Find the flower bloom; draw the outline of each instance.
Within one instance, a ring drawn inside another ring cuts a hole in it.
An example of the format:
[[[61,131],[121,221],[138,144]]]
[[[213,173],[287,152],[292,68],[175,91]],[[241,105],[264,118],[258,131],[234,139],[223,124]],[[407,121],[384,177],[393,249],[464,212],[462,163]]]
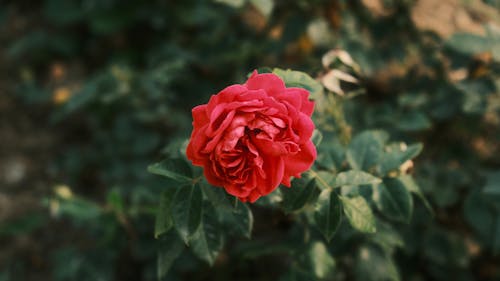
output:
[[[227,192],[243,201],[255,202],[259,197],[269,194],[282,184],[290,188],[290,177],[300,177],[301,173],[309,169],[316,158],[317,152],[310,138],[315,127],[311,119],[315,103],[308,100],[309,92],[303,88],[286,87],[282,79],[273,73],[259,74],[255,70],[245,84],[231,85],[210,98],[208,103],[192,108],[193,122],[193,129],[186,153],[188,158],[193,164],[204,168],[204,175],[210,184],[224,188]]]

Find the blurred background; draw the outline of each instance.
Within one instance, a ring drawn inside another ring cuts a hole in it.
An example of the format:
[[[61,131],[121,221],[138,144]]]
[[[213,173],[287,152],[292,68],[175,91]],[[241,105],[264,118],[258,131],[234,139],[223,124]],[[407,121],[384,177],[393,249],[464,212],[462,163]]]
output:
[[[164,181],[146,172],[147,166],[172,150],[180,140],[189,137],[191,126],[191,108],[229,84],[243,82],[250,71],[265,66],[297,69],[319,78],[325,73],[320,59],[331,49],[344,49],[360,66],[359,81],[364,94],[340,101],[345,113],[345,130],[381,128],[400,138],[424,142],[424,152],[415,162],[414,173],[435,211],[434,218],[419,204],[410,225],[401,225],[405,246],[394,252],[394,265],[403,280],[500,280],[500,64],[500,0],[156,0],[67,0],[13,1],[3,0],[0,5],[0,280],[156,280],[157,241],[153,238],[154,218]],[[213,268],[187,254],[173,267],[172,280],[277,280],[286,266],[269,269],[268,262],[280,258],[275,254],[237,254],[242,249],[227,249],[220,256]],[[287,231],[288,218],[279,212],[260,216],[256,210],[254,242],[279,236]],[[353,266],[354,256],[343,260],[339,280],[395,280],[390,274],[373,276],[369,269],[379,267],[381,261],[373,260],[363,268]]]

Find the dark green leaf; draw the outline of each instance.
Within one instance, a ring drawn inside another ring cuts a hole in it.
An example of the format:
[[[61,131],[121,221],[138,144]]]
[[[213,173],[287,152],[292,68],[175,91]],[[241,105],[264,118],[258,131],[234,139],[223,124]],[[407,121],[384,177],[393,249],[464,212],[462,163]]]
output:
[[[302,208],[310,199],[316,191],[316,185],[315,180],[304,176],[305,177],[293,179],[291,188],[285,187],[281,187],[281,190],[283,197],[282,205],[286,213],[298,210]]]
[[[178,234],[173,230],[172,230],[165,234],[161,236],[159,240],[159,244],[157,264],[157,274],[159,280],[164,280],[173,263],[179,256],[182,252],[184,248],[184,245]]]
[[[161,235],[166,232],[171,228],[173,224],[171,212],[171,205],[173,198],[175,194],[174,190],[171,189],[164,191],[161,195],[158,211],[156,215],[155,228],[154,236],[157,238]]]
[[[177,191],[174,196],[171,209],[174,225],[186,244],[194,233],[195,234],[201,224],[202,210],[202,194],[200,184],[195,184],[193,185],[182,185]]]
[[[393,281],[399,281],[400,277],[395,264],[392,258],[380,248],[373,246],[367,245],[359,248],[359,250],[356,258],[355,269],[357,280],[372,281],[384,281],[388,280]]]
[[[161,162],[153,164],[148,167],[148,171],[151,173],[167,177],[175,180],[181,182],[192,182],[192,174],[190,166],[182,159],[177,158],[175,159],[166,159]]]
[[[425,196],[422,192],[420,188],[411,175],[402,175],[398,178],[402,185],[403,184],[407,190],[413,193],[419,197],[422,201],[427,209],[433,214],[433,209],[429,202],[427,200]]]
[[[408,223],[411,218],[413,207],[413,201],[409,192],[401,182],[397,179],[387,178],[384,183],[373,186],[372,198],[379,210],[387,217],[399,221]]]
[[[231,214],[231,218],[229,220],[234,231],[236,233],[250,239],[253,227],[253,215],[251,209],[244,203],[237,201],[236,203],[236,207],[232,210]]]
[[[486,185],[484,186],[483,191],[485,194],[492,195],[500,195],[500,171],[499,171],[488,174],[487,179]]]
[[[349,146],[346,154],[347,160],[353,169],[362,170],[367,171],[374,166],[379,162],[383,154],[383,149],[385,144],[388,139],[387,133],[380,131],[365,131],[355,137]]]
[[[415,144],[408,146],[403,143],[399,143],[401,144],[396,144],[388,146],[381,160],[381,174],[384,175],[391,171],[399,169],[400,166],[407,161],[412,159],[418,155],[422,151],[423,145],[421,144]]]
[[[331,189],[324,189],[321,193],[318,199],[315,214],[315,221],[320,231],[329,242],[333,237],[339,226],[341,222],[342,214],[342,204],[337,194]]]
[[[232,210],[236,204],[237,198],[227,193],[222,187],[218,187],[210,185],[211,184],[201,183],[202,190],[205,195],[215,208],[222,208]]]
[[[432,124],[430,119],[423,113],[419,111],[415,111],[407,113],[400,116],[397,119],[395,124],[397,128],[403,131],[415,131],[424,130],[430,128]]]
[[[217,215],[216,211],[212,205],[208,202],[204,206],[204,210],[202,222],[202,225],[194,235],[191,241],[191,247],[193,251],[197,256],[205,261],[212,266],[217,257],[219,252],[222,248],[223,244],[223,233],[221,228],[217,219]]]
[[[351,225],[356,229],[362,232],[370,233],[374,233],[376,230],[375,219],[369,205],[366,201],[362,196],[358,196],[353,198],[343,197],[345,196],[339,196],[342,202],[344,207],[344,212]]]

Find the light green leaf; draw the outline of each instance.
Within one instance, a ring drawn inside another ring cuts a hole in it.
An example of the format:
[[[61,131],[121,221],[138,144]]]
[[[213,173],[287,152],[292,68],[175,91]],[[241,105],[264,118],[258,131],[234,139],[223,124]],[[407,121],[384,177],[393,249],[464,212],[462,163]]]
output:
[[[331,189],[324,189],[321,193],[317,201],[316,209],[314,214],[316,225],[327,241],[330,241],[336,232],[341,222],[342,214],[342,204],[337,194]]]
[[[307,74],[303,72],[290,70],[285,70],[277,68],[273,68],[273,73],[277,75],[283,79],[287,87],[296,87],[303,88],[309,91],[312,99],[316,99],[323,95],[323,86],[317,81]]]
[[[311,138],[312,143],[313,141],[314,146],[318,147],[320,144],[323,138],[323,134],[319,130],[315,129]]]
[[[201,223],[202,211],[202,194],[200,185],[198,183],[193,185],[182,185],[177,191],[174,196],[171,209],[174,225],[184,242],[185,242],[187,245],[192,235],[196,233]]]
[[[353,198],[343,197],[345,196],[339,196],[342,202],[344,207],[344,212],[351,225],[356,229],[362,232],[371,233],[376,232],[375,219],[369,205],[366,201],[362,196],[358,196]]]
[[[311,244],[311,246],[308,251],[307,255],[308,255],[309,266],[314,275],[318,278],[323,280],[328,278],[332,278],[332,275],[334,271],[335,265],[335,261],[328,251],[328,250],[324,243],[317,241]]]
[[[154,236],[157,238],[161,235],[169,230],[173,225],[172,217],[170,207],[171,209],[171,205],[175,192],[170,189],[165,191],[161,195],[158,212],[157,212],[156,216]]]
[[[160,237],[159,242],[157,264],[157,274],[159,280],[164,280],[173,263],[180,255],[184,249],[184,245],[178,234],[174,230],[170,230],[170,231]]]
[[[388,139],[388,134],[383,131],[365,131],[355,137],[349,146],[346,154],[347,160],[350,165],[353,169],[359,170],[363,170],[367,171],[371,168],[378,164],[383,154],[383,150],[384,146]]]
[[[362,171],[356,170],[349,170],[351,171],[342,172],[337,175],[335,179],[333,187],[349,186],[353,186],[373,184],[377,184],[382,182],[382,180],[368,173]]]
[[[256,7],[265,17],[269,17],[271,14],[274,7],[274,1],[270,0],[250,0],[250,3]]]
[[[310,170],[309,172],[314,179],[316,180],[317,186],[321,189],[333,189],[333,187],[335,183],[335,177],[334,173],[327,171],[321,171],[315,172],[317,171]]]
[[[305,176],[301,178],[297,178],[292,181],[292,185],[290,188],[286,187],[281,187],[281,190],[283,198],[282,205],[284,209],[287,213],[301,209],[310,199],[314,194],[317,189],[316,186],[315,180]]]
[[[215,2],[223,4],[230,6],[234,8],[240,8],[247,2],[244,0],[214,0]]]
[[[408,223],[410,221],[413,210],[413,201],[411,195],[402,183],[398,179],[386,178],[383,183],[373,186],[372,198],[379,210],[387,217],[391,219]]]
[[[223,234],[219,225],[217,218],[216,211],[212,205],[207,202],[204,206],[204,211],[203,215],[202,226],[198,230],[193,237],[191,241],[191,247],[194,254],[212,266],[215,261],[219,252],[222,248],[223,244]]]
[[[161,162],[153,164],[148,167],[148,172],[158,175],[164,176],[170,178],[179,182],[185,182],[183,183],[193,182],[191,169],[189,165],[183,159],[176,158],[172,159],[166,159]]]

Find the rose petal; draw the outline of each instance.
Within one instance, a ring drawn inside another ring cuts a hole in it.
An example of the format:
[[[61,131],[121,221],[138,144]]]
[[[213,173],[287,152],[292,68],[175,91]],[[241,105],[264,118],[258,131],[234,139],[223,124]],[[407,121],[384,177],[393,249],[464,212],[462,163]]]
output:
[[[282,79],[276,75],[271,73],[258,74],[257,71],[254,71],[251,76],[244,85],[250,90],[262,89],[266,91],[270,96],[275,96],[285,91],[285,85]]]

